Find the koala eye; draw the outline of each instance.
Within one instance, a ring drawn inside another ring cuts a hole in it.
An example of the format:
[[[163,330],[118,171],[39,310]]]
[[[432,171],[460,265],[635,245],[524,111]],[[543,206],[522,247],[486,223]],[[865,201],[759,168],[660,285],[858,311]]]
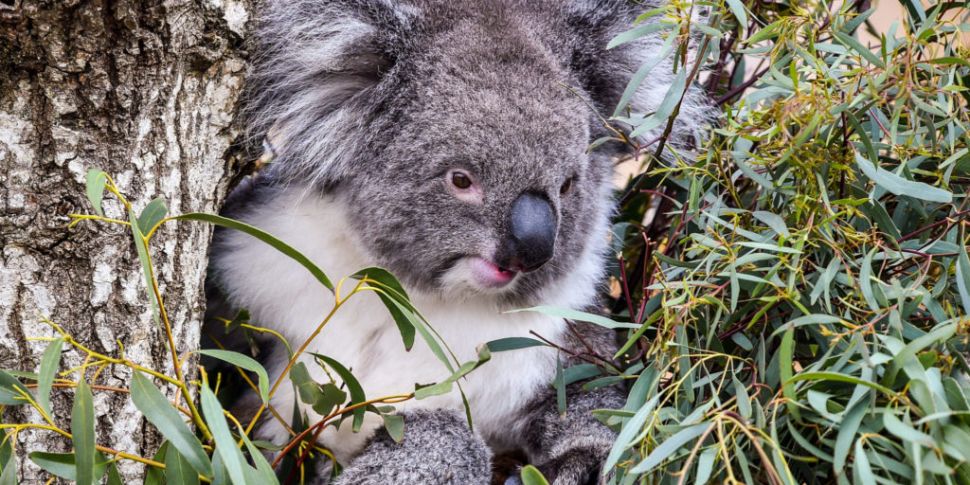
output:
[[[476,205],[481,205],[484,199],[483,188],[480,182],[476,181],[472,174],[467,171],[455,168],[448,171],[445,175],[443,181],[449,193],[459,200]]]
[[[563,195],[567,194],[571,189],[572,187],[573,180],[576,176],[572,176],[568,178],[567,178],[560,188],[560,194]]]
[[[472,184],[472,181],[468,174],[464,172],[455,170],[451,172],[450,177],[451,182],[456,188],[464,190],[470,188]]]

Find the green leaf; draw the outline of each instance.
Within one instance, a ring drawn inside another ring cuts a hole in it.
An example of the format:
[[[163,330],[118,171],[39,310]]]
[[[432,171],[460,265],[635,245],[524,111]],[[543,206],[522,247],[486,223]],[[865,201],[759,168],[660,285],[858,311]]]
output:
[[[218,400],[206,383],[200,387],[200,401],[203,414],[215,441],[215,451],[222,459],[231,481],[235,485],[247,485],[245,468],[249,467],[235,441],[223,413],[223,409]]]
[[[96,452],[94,412],[93,405],[93,397],[88,384],[82,375],[76,388],[74,404],[72,409],[71,430],[76,462],[76,482],[80,485],[93,485],[95,478],[95,456]]]
[[[111,461],[107,466],[107,477],[106,481],[107,485],[125,485],[118,470],[117,465],[115,461]]]
[[[31,460],[44,470],[51,474],[64,479],[74,481],[78,481],[77,470],[77,466],[75,462],[75,453],[55,453],[34,451],[28,455]],[[92,480],[100,480],[106,471],[106,467],[110,460],[98,451],[92,465]]]
[[[710,447],[703,450],[700,454],[698,460],[696,476],[694,483],[699,484],[704,484],[709,483],[717,456],[717,448],[713,447]]]
[[[735,392],[735,395],[738,406],[738,410],[741,416],[746,420],[750,420],[752,415],[752,410],[750,397],[744,385],[737,377],[732,375],[732,380]]]
[[[214,474],[211,484],[214,485],[230,485],[230,479],[228,473],[220,455],[217,453],[213,455],[212,463]]]
[[[23,405],[29,402],[28,397],[32,395],[26,386],[25,386],[16,378],[4,371],[0,370],[0,405]]]
[[[790,233],[784,220],[780,215],[765,211],[755,211],[751,215],[766,225],[777,234],[788,239],[790,237]]]
[[[943,323],[938,326],[929,332],[918,337],[909,342],[901,349],[896,352],[892,359],[891,364],[886,371],[882,381],[883,384],[890,386],[894,384],[899,370],[907,368],[907,365],[912,365],[914,360],[919,352],[931,346],[944,343],[952,337],[957,331],[957,323]],[[921,372],[923,367],[917,363],[917,369]]]
[[[943,65],[961,65],[966,67],[970,67],[970,60],[964,59],[964,58],[948,56],[929,60],[928,62],[932,64]]]
[[[145,416],[192,467],[197,472],[205,476],[212,476],[213,471],[208,457],[197,437],[193,434],[171,402],[162,394],[150,380],[137,371],[132,373],[131,390],[132,399],[137,409]]]
[[[51,407],[50,402],[51,392],[55,376],[60,364],[61,357],[64,338],[57,338],[48,345],[42,357],[38,374],[37,389],[36,399],[39,406],[49,415],[51,414]]]
[[[367,278],[370,284],[386,290],[377,294],[393,318],[400,332],[406,349],[410,350],[414,344],[416,328],[413,322],[417,317],[411,306],[409,297],[397,278],[385,269],[377,267],[370,267],[359,271],[350,277],[361,280]]]
[[[809,314],[793,319],[784,326],[780,327],[771,334],[772,338],[783,332],[785,332],[792,328],[796,328],[809,325],[832,324],[843,322],[843,319],[829,315],[819,314]]]
[[[900,438],[908,443],[918,444],[930,448],[936,448],[936,440],[932,437],[915,429],[910,425],[904,423],[891,412],[883,412],[883,423],[887,431]]]
[[[858,152],[855,152],[855,158],[858,166],[867,177],[881,187],[896,195],[902,195],[932,202],[945,203],[952,203],[953,194],[945,190],[920,182],[908,180],[884,169],[875,166]]]
[[[3,430],[0,442],[0,485],[17,485],[19,479],[17,469],[17,458],[13,451],[12,446],[11,435],[7,432]]]
[[[863,447],[863,440],[858,440],[855,444],[855,452],[854,456],[855,460],[855,465],[853,469],[856,475],[858,481],[857,483],[874,485],[877,483],[867,456]]]
[[[836,474],[841,474],[844,468],[849,452],[850,447],[855,440],[855,436],[863,419],[869,410],[869,403],[864,400],[858,402],[846,412],[837,430],[838,434],[837,436],[833,455],[834,459],[833,464]]]
[[[319,385],[312,379],[306,366],[303,362],[297,362],[292,365],[289,373],[289,377],[296,387],[301,400],[303,403],[311,404],[317,399],[319,392]]]
[[[86,175],[86,194],[88,199],[91,203],[96,214],[103,217],[104,215],[102,207],[103,196],[107,180],[107,174],[101,170],[93,169],[89,169]]]
[[[336,406],[345,402],[347,397],[346,393],[333,383],[328,383],[321,385],[312,379],[304,363],[298,362],[292,366],[290,373],[290,378],[297,387],[302,402],[311,405],[314,411],[322,416],[328,416]]]
[[[961,251],[957,258],[955,276],[956,274],[956,282],[961,301],[964,308],[965,315],[970,315],[970,257],[966,246],[961,245]]]
[[[876,298],[873,287],[872,266],[872,260],[878,249],[874,248],[867,253],[862,262],[859,275],[859,284],[863,297],[872,312],[878,312],[882,307]]]
[[[792,382],[793,366],[794,337],[795,327],[791,326],[784,333],[779,349],[779,369],[783,395],[788,400],[787,405],[789,410],[795,418],[800,418],[800,413],[795,403],[797,398],[794,386]]]
[[[566,413],[567,408],[565,375],[561,358],[557,357],[557,364],[554,382],[554,387],[556,391],[557,403],[557,407],[558,411],[561,415]]]
[[[738,21],[739,26],[741,26],[742,30],[746,28],[748,21],[746,11],[743,3],[739,0],[727,0],[727,3],[732,13]]]
[[[242,222],[216,215],[201,213],[189,213],[172,218],[176,220],[188,220],[205,222],[231,229],[238,230],[256,238],[281,252],[308,270],[323,286],[332,291],[334,287],[325,273],[321,270],[307,257],[289,245],[263,230]]]
[[[404,440],[405,423],[403,418],[401,415],[393,414],[384,414],[382,416],[385,428],[389,435],[395,442],[400,443]]]
[[[762,41],[777,37],[785,24],[786,19],[782,18],[760,29],[747,39],[746,39],[743,44],[750,45],[756,44]]]
[[[156,467],[147,467],[145,475],[144,485],[164,485],[165,483],[164,470]],[[163,441],[159,448],[153,456],[152,460],[160,463],[164,463],[166,458],[169,447],[169,441]]]
[[[165,474],[166,480],[169,485],[196,485],[200,483],[198,473],[178,451],[176,448],[168,451],[165,458]]]
[[[486,344],[490,352],[494,353],[515,350],[532,347],[541,346],[548,346],[545,343],[535,339],[524,337],[509,337],[491,341]]]
[[[389,301],[400,310],[401,314],[410,319],[410,323],[418,332],[431,351],[438,359],[450,372],[454,372],[454,367],[446,354],[444,349],[439,341],[438,335],[425,319],[412,308],[409,303],[403,303],[393,298],[383,299],[382,300],[385,304]],[[379,289],[378,292],[386,290],[384,289]]]
[[[532,465],[527,465],[521,469],[520,475],[523,485],[549,485],[549,483],[539,470]]]
[[[138,225],[142,233],[147,234],[160,222],[164,219],[167,213],[167,208],[164,199],[159,197],[152,200],[145,208],[137,220]]]
[[[833,30],[832,34],[841,43],[850,49],[855,51],[870,62],[875,65],[882,68],[886,68],[884,61],[869,49],[864,46],[857,40],[853,37],[847,34]]]
[[[898,398],[897,394],[893,390],[879,384],[853,377],[848,375],[835,372],[820,371],[818,372],[802,372],[790,378],[788,382],[792,383],[800,381],[819,380],[826,380],[849,383],[865,386],[878,391],[891,398]]]
[[[610,329],[639,329],[640,325],[629,323],[625,323],[617,322],[606,317],[589,313],[564,308],[547,306],[537,306],[535,307],[508,311],[507,313],[528,312],[538,312],[549,316],[558,317],[570,320],[592,323]]]
[[[677,451],[703,434],[715,424],[708,423],[702,423],[695,425],[686,427],[669,437],[660,442],[658,446],[651,451],[644,460],[631,469],[631,473],[645,473],[652,470]]]
[[[347,398],[347,394],[333,383],[326,383],[321,386],[321,398],[312,405],[314,411],[323,416],[327,416],[339,405],[345,402]]]
[[[602,370],[599,366],[592,364],[579,364],[564,368],[564,372],[563,374],[566,385],[592,378],[602,374]]]
[[[875,223],[874,225],[892,238],[892,240],[898,240],[902,238],[902,235],[883,205],[877,202],[868,202],[859,208]]]
[[[644,135],[655,127],[667,121],[683,98],[685,93],[686,80],[689,69],[685,68],[681,68],[675,75],[665,96],[652,115],[648,116],[642,123],[637,123],[636,129],[631,132],[629,136],[635,138]]]
[[[137,223],[137,219],[133,211],[130,209],[128,214],[135,246],[138,257],[142,267],[142,271],[146,286],[146,290],[148,298],[151,304],[152,314],[156,325],[160,324],[159,313],[161,304],[156,295],[153,286],[154,276],[154,271],[151,264],[149,249],[145,238]]]
[[[641,432],[642,428],[648,417],[652,415],[662,394],[657,394],[640,408],[623,426],[616,438],[609,454],[606,459],[601,472],[604,476],[610,472],[616,466],[626,449],[634,444],[634,438],[638,436]]]
[[[658,50],[656,55],[644,63],[631,78],[620,99],[613,114],[614,118],[620,116],[640,89],[643,82],[653,69],[663,61],[668,58],[673,50],[676,36],[668,36],[662,47]]]
[[[355,404],[363,402],[367,400],[363,389],[359,382],[347,368],[337,361],[329,357],[320,354],[312,353],[313,356],[321,360],[337,374],[347,387],[351,397],[351,404]],[[362,425],[366,409],[363,405],[352,411],[353,419],[353,428],[354,432],[358,432]]]
[[[877,10],[875,6],[856,16],[844,24],[840,30],[846,33],[851,35],[860,26]]]
[[[415,398],[420,400],[437,395],[444,394],[451,391],[453,384],[463,377],[489,360],[491,355],[487,347],[483,345],[478,350],[478,359],[474,361],[469,361],[462,364],[454,373],[444,380],[434,385],[419,387],[415,392]]]
[[[264,403],[268,402],[269,398],[269,380],[267,372],[264,367],[252,358],[243,354],[231,351],[215,349],[199,349],[198,353],[204,355],[226,362],[240,368],[257,374],[258,378],[258,386],[259,394]]]
[[[619,46],[645,37],[651,34],[664,30],[668,30],[674,27],[670,24],[659,22],[654,22],[639,26],[619,34],[608,42],[607,49],[612,49]]]
[[[14,457],[14,452],[11,437],[11,432],[4,431],[0,431],[0,470],[7,465],[11,458]]]
[[[251,459],[256,466],[255,472],[250,475],[253,479],[249,482],[261,485],[278,485],[279,482],[273,469],[263,454],[245,434],[241,436],[249,454]]]

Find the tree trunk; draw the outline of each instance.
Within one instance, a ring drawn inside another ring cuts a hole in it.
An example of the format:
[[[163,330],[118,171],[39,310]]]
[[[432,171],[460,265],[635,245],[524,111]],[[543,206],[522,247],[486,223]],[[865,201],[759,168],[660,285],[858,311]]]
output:
[[[245,35],[253,0],[0,0],[0,245],[0,368],[35,371],[47,342],[31,339],[55,335],[45,319],[55,322],[92,349],[116,357],[122,352],[137,363],[171,374],[172,368],[164,331],[154,323],[132,238],[124,227],[89,221],[68,230],[69,213],[93,213],[84,195],[85,170],[98,167],[110,174],[139,211],[154,197],[164,197],[171,213],[217,210],[225,194],[234,157],[232,147],[239,134],[234,118],[245,74]],[[153,239],[152,254],[180,354],[197,349],[204,308],[204,281],[211,228],[202,223],[168,223]],[[98,444],[149,457],[161,442],[125,393],[95,391]],[[34,450],[67,451],[71,445],[46,432],[21,432],[16,443],[20,456]],[[72,391],[55,392],[54,413],[59,424],[68,429]],[[96,383],[127,388],[129,375],[124,368],[107,368]],[[43,483],[47,474],[21,459],[21,483]],[[142,467],[122,459],[121,470],[126,482],[141,481]],[[40,419],[20,408],[7,408],[3,422]],[[106,216],[125,219],[121,206],[106,196]],[[61,371],[82,364],[82,356],[66,351]]]

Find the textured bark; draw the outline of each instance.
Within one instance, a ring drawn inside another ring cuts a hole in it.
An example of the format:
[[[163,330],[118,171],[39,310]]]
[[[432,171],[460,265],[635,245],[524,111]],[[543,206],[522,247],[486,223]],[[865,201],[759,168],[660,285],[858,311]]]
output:
[[[251,0],[0,0],[0,369],[36,370],[45,342],[30,339],[55,335],[44,318],[62,325],[79,340],[108,355],[119,355],[119,341],[130,359],[171,374],[172,370],[163,330],[153,323],[138,260],[129,234],[121,227],[88,222],[67,230],[68,213],[92,213],[84,194],[84,174],[92,166],[110,173],[138,211],[157,195],[166,199],[171,213],[217,210],[226,191],[233,158],[232,144],[238,136],[235,114],[245,72],[245,39]],[[203,287],[210,227],[199,223],[170,223],[153,239],[153,255],[180,354],[197,348],[204,305]],[[160,441],[124,393],[95,392],[99,444],[142,455],[153,453]],[[22,433],[18,438],[18,451],[70,449],[49,433]],[[65,390],[54,399],[56,420],[69,427],[71,393]],[[128,373],[122,368],[108,368],[100,375],[99,384],[127,387]],[[22,483],[40,483],[48,477],[29,463],[21,463]],[[122,472],[129,481],[141,480],[142,467],[122,460]],[[40,419],[19,409],[7,409],[3,420]],[[108,217],[124,218],[120,205],[108,200],[104,206]],[[78,353],[68,352],[61,370],[81,364]]]

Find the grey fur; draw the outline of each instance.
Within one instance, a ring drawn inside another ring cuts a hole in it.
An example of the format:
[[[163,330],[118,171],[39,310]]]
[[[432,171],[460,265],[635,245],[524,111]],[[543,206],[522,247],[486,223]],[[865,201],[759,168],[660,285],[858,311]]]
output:
[[[598,409],[619,409],[623,407],[626,397],[623,389],[616,386],[603,387],[588,391],[582,391],[582,383],[576,383],[567,387],[567,409],[565,414],[559,414],[554,390],[550,389],[536,396],[524,411],[521,419],[523,423],[522,439],[523,447],[531,462],[536,464],[553,485],[575,485],[599,482],[600,465],[609,453],[615,438],[615,433],[595,418],[591,411]],[[611,356],[615,351],[614,332],[588,324],[572,324],[571,338],[563,346],[575,355]],[[566,362],[567,366],[582,362],[574,357]]]
[[[398,444],[383,430],[372,440],[358,458],[339,475],[334,485],[377,485],[400,484],[455,485],[484,485],[489,483],[491,478],[491,451],[479,435],[469,430],[464,417],[454,412],[443,410],[430,411],[415,411],[403,413],[405,425],[404,439]]]
[[[260,208],[295,191],[310,191],[347,210],[347,227],[331,228],[352,234],[375,264],[388,268],[410,289],[454,299],[484,298],[501,310],[544,303],[544,294],[568,284],[583,286],[573,301],[558,303],[577,308],[587,304],[604,266],[606,233],[613,205],[611,179],[614,156],[621,146],[603,146],[590,154],[588,144],[607,133],[597,113],[610,114],[636,68],[656,53],[661,40],[654,36],[607,51],[606,44],[615,35],[630,28],[636,15],[658,4],[656,0],[637,3],[621,0],[269,0],[259,26],[260,49],[249,87],[249,135],[255,144],[270,139],[277,155],[272,166],[234,194],[224,212],[247,221]],[[399,445],[381,432],[340,476],[338,483],[487,483],[490,451],[452,411],[407,412],[406,439]],[[552,388],[538,390],[503,436],[487,436],[492,447],[520,447],[559,485],[595,482],[614,435],[590,414],[591,409],[622,407],[623,391],[612,387],[586,393],[572,386],[566,416],[558,414]],[[552,259],[538,270],[518,276],[517,285],[501,293],[453,296],[445,278],[457,260],[476,254],[506,237],[509,207],[524,192],[539,193],[551,202],[559,222]],[[709,111],[701,94],[689,91],[669,145],[690,148]],[[247,306],[247,302],[235,300],[234,281],[226,275],[227,254],[255,241],[229,241],[224,232],[217,233],[212,259],[213,281],[234,305]],[[631,111],[642,114],[654,111],[673,80],[669,62],[662,62],[633,99]],[[480,204],[471,204],[448,193],[443,174],[456,167],[468,171],[485,190]],[[613,353],[611,334],[584,328],[580,353],[589,345],[605,356]],[[573,176],[572,190],[560,195],[561,186]],[[660,130],[643,135],[650,141]]]
[[[258,34],[262,45],[250,83],[250,135],[255,142],[269,135],[279,155],[267,176],[281,184],[311,181],[322,190],[342,195],[360,216],[351,222],[378,261],[415,288],[433,291],[441,286],[439,279],[456,259],[487,239],[500,238],[505,230],[504,216],[515,195],[529,189],[548,195],[559,213],[561,228],[552,264],[526,276],[510,300],[522,303],[569,270],[596,222],[594,214],[608,215],[613,146],[588,154],[588,144],[606,133],[598,116],[590,107],[608,114],[644,58],[656,53],[660,38],[650,38],[606,51],[608,39],[629,28],[635,15],[651,7],[654,0],[637,5],[627,0],[497,0],[489,1],[415,0],[407,3],[384,0],[270,0]],[[468,169],[490,187],[482,207],[464,204],[440,190],[439,177],[455,165]],[[670,63],[660,63],[634,99],[632,111],[645,114],[655,110],[672,79]],[[701,96],[692,91],[684,102],[671,145],[687,146],[708,112]],[[579,179],[568,197],[559,197],[558,188],[573,174]],[[660,129],[643,137],[653,139]]]

